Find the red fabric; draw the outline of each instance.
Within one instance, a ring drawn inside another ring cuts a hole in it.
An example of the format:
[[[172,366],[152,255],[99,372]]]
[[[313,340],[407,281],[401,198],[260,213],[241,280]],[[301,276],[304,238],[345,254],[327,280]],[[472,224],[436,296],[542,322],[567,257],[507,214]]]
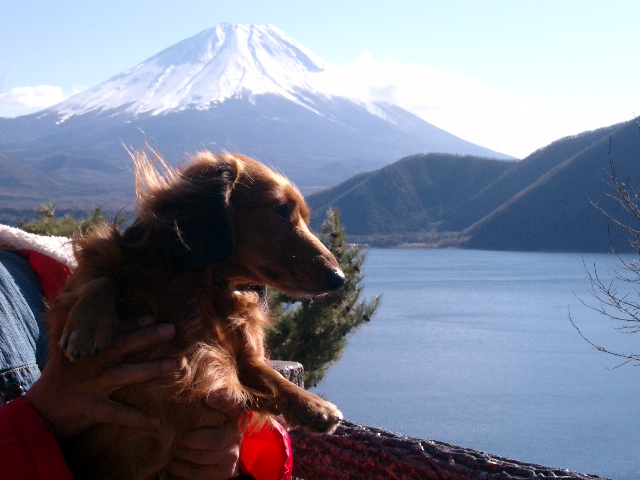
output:
[[[257,480],[289,480],[292,474],[293,462],[293,456],[290,438],[283,426],[274,421],[273,425],[265,424],[261,429],[252,429],[245,433],[241,447],[240,456],[241,472],[249,474]]]
[[[25,480],[38,479],[72,479],[58,446],[43,420],[37,414],[26,399],[22,398],[0,409],[0,479],[5,480],[4,464],[8,465],[13,455],[10,451],[23,451],[17,457],[19,462],[29,463],[33,471],[51,471],[50,476],[21,476],[16,474],[5,478],[11,480],[20,478]],[[248,473],[257,480],[290,480],[292,471],[293,459],[290,437],[284,428],[276,422],[273,426],[267,424],[260,429],[247,432],[243,439],[240,456],[240,463],[244,473]],[[71,276],[71,269],[50,257],[34,251],[23,250],[18,252],[25,257],[38,276],[47,299],[53,299]],[[19,442],[12,441],[11,432],[4,432],[8,428],[20,432],[20,437],[15,437]],[[18,462],[14,472],[20,472],[23,465]],[[15,417],[8,416],[15,411]],[[28,418],[21,419],[26,413]],[[2,447],[6,443],[10,448]],[[31,427],[35,424],[38,428]],[[26,448],[30,446],[37,448]]]
[[[44,421],[33,408],[30,402],[24,396],[0,408],[0,480],[73,480],[64,458],[57,442]],[[257,480],[291,480],[293,461],[292,449],[289,435],[278,422],[271,425],[267,424],[260,429],[250,431],[245,434],[241,447],[240,462],[242,472],[247,473]]]
[[[32,407],[30,402],[23,396],[0,409],[0,479],[5,480],[73,480],[58,444],[55,438],[48,428],[45,422]]]
[[[29,250],[22,250],[18,252],[29,261],[30,266],[36,273],[41,283],[46,298],[50,300],[56,296],[64,285],[69,279],[71,275],[71,269],[58,261],[41,253]]]
[[[0,409],[0,479],[5,480],[73,480],[57,442],[44,421],[33,408],[30,402],[23,396]],[[290,438],[285,429],[278,423],[266,425],[260,429],[247,432],[242,442],[240,461],[243,473],[248,473],[257,480],[289,480],[291,476],[293,460]]]

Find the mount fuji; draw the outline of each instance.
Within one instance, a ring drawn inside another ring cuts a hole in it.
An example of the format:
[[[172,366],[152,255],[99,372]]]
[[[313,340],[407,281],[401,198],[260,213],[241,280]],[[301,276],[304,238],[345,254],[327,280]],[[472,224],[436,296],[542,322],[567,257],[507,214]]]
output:
[[[318,114],[323,115],[314,108],[314,100],[307,96],[319,94],[315,90],[313,76],[329,68],[328,64],[274,27],[223,24],[182,41],[152,57],[131,69],[112,78],[98,86],[75,96],[53,109],[61,115],[60,122],[74,115],[117,109],[136,116],[147,113],[153,115],[190,109],[209,110],[217,104],[233,98],[245,98],[254,104],[256,95],[272,94],[308,108]]]
[[[175,44],[132,68],[45,110],[16,118],[0,118],[0,153],[13,162],[18,162],[59,187],[42,194],[77,192],[77,196],[101,193],[100,204],[118,203],[132,192],[130,159],[123,145],[136,148],[146,142],[171,162],[179,162],[184,156],[202,149],[237,152],[252,156],[284,173],[307,193],[333,185],[357,173],[374,170],[413,153],[441,152],[507,159],[512,158],[461,139],[394,105],[361,101],[334,95],[320,87],[319,75],[331,68],[328,63],[273,26],[221,24]]]

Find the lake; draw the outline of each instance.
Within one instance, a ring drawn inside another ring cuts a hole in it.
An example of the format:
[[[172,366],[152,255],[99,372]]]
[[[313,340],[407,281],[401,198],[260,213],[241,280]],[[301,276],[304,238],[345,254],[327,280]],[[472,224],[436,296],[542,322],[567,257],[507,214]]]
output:
[[[640,369],[630,364],[618,367],[622,360],[597,351],[582,339],[569,320],[569,313],[589,340],[615,351],[640,353],[640,335],[627,335],[614,328],[621,325],[583,305],[581,299],[595,308],[599,304],[590,294],[591,284],[584,265],[593,271],[594,263],[601,278],[612,276],[620,262],[612,254],[532,253],[413,249],[370,249],[365,264],[365,295],[382,294],[381,305],[371,321],[350,337],[342,359],[331,367],[323,382],[313,390],[337,404],[347,419],[412,436],[442,441],[532,463],[575,470],[617,479],[640,478]],[[622,294],[631,287],[623,284],[619,289]]]

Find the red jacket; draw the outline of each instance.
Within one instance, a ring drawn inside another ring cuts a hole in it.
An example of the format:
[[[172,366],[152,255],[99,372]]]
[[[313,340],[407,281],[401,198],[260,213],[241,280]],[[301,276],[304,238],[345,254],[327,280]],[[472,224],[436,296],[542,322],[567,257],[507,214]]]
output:
[[[72,476],[55,438],[40,415],[34,410],[30,402],[23,396],[0,409],[0,479],[5,480],[72,480]]]

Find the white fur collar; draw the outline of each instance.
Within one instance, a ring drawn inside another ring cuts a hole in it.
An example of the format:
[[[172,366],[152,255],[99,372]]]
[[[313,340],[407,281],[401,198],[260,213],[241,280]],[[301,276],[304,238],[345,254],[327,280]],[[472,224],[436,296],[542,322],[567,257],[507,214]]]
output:
[[[22,250],[30,250],[35,251],[52,258],[71,268],[76,267],[76,262],[73,253],[72,243],[71,239],[64,237],[47,236],[32,234],[16,228],[0,224],[0,249],[13,251]]]

